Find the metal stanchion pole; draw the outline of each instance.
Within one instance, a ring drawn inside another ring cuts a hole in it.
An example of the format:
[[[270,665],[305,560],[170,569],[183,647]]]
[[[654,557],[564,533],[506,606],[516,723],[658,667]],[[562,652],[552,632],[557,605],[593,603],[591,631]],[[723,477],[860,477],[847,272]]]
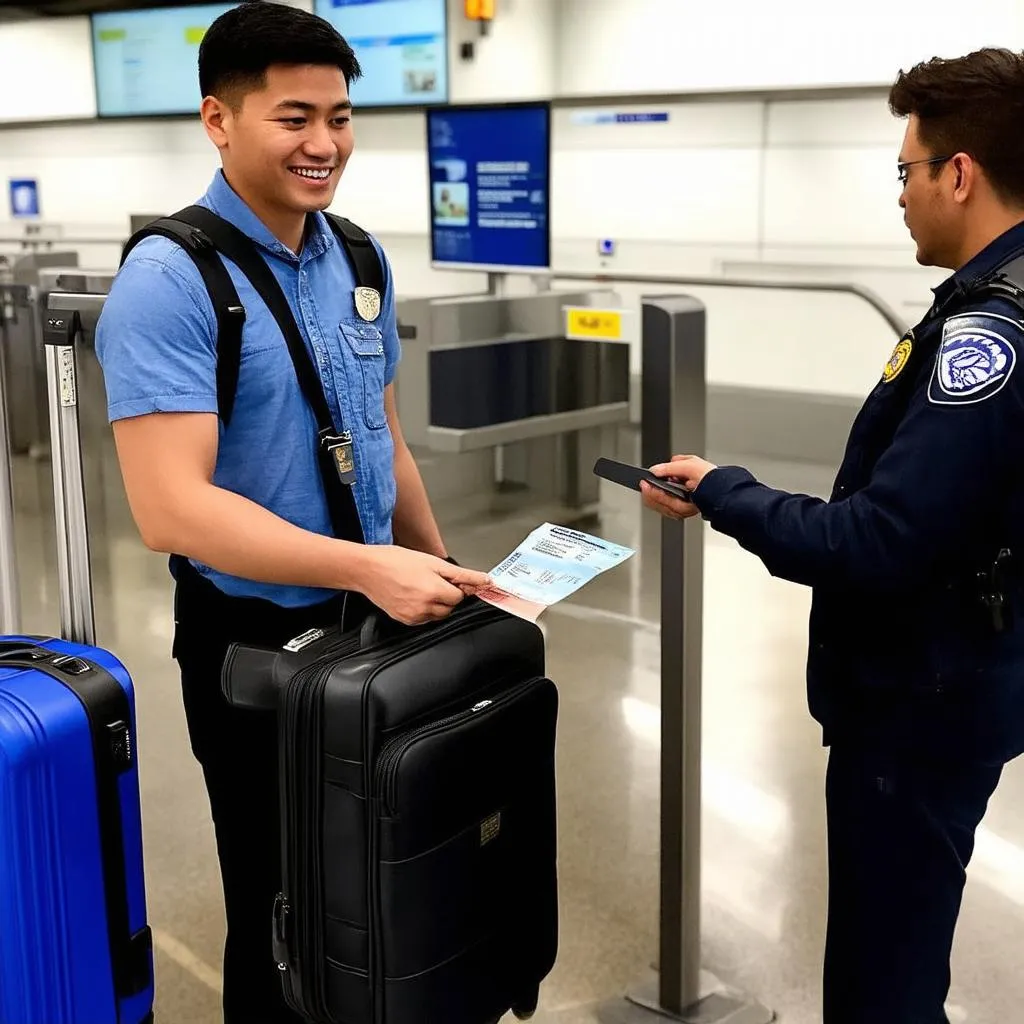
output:
[[[6,363],[6,349],[8,341],[7,323],[13,315],[8,296],[0,282],[0,634],[13,635],[20,631],[20,604],[15,536],[13,479],[12,475],[9,410],[6,393],[7,378]]]
[[[729,989],[701,969],[700,879],[702,631],[703,613],[703,523],[697,517],[685,523],[665,520],[662,532],[661,591],[661,821],[660,940],[659,971],[628,993],[629,1021],[648,1019],[650,1012],[690,1024],[769,1024],[775,1015],[765,1007]],[[668,460],[672,454],[705,454],[706,436],[705,310],[697,300],[684,296],[643,300],[642,461],[645,466]]]

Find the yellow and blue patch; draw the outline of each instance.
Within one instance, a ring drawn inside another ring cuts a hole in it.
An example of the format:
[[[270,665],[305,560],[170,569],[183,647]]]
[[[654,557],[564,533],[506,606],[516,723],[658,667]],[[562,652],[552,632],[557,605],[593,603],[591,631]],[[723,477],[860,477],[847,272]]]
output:
[[[897,344],[883,371],[883,381],[889,384],[902,372],[909,360],[913,347],[913,335],[909,332]]]

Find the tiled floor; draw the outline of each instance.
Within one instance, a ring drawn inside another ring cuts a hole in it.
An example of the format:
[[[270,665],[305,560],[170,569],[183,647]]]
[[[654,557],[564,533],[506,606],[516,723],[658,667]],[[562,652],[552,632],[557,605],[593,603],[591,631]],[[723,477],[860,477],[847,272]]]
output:
[[[803,672],[808,593],[771,578],[756,561],[727,539],[706,531],[704,660],[702,923],[704,964],[722,978],[755,994],[790,1024],[816,1022],[826,887],[822,788],[825,754],[804,703]],[[635,557],[544,616],[551,674],[561,689],[559,769],[562,938],[558,965],[544,988],[537,1020],[572,1024],[621,1018],[623,994],[648,968],[657,955],[659,710],[658,525],[629,492],[608,488],[596,531],[638,549]],[[137,681],[149,906],[156,937],[158,980],[157,1020],[164,1024],[212,1024],[220,1020],[217,987],[223,922],[211,829],[200,774],[189,752],[170,647],[170,583],[163,558],[143,550],[128,514],[116,469],[101,423],[85,431],[99,640],[122,655]],[[983,1024],[1021,1020],[1024,1013],[1024,764],[1010,765],[981,832],[954,952],[953,1019]],[[20,572],[26,630],[51,631],[57,624],[50,486],[46,463],[16,463]],[[489,569],[538,523],[537,514],[526,511],[446,530],[451,549],[463,563]],[[831,472],[820,466],[753,465],[777,485],[818,493],[827,488]]]

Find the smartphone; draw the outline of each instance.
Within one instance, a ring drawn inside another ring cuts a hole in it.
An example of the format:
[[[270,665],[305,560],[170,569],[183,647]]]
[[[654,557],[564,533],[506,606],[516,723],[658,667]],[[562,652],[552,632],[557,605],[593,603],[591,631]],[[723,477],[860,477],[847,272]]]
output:
[[[672,496],[688,502],[692,502],[692,493],[678,483],[671,480],[659,478],[646,469],[607,459],[602,457],[596,461],[593,472],[598,476],[620,485],[639,491],[641,481],[646,481],[653,486]]]

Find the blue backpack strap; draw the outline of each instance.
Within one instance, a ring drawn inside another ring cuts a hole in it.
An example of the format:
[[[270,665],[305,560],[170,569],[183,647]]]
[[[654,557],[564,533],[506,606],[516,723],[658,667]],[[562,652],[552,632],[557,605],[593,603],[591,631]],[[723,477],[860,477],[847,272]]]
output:
[[[139,242],[149,236],[161,236],[180,244],[200,272],[214,308],[217,324],[217,377],[218,415],[226,428],[232,415],[241,361],[242,335],[246,314],[230,276],[216,249],[199,228],[193,206],[167,217],[159,219],[147,225],[131,236],[122,251],[121,265]]]

